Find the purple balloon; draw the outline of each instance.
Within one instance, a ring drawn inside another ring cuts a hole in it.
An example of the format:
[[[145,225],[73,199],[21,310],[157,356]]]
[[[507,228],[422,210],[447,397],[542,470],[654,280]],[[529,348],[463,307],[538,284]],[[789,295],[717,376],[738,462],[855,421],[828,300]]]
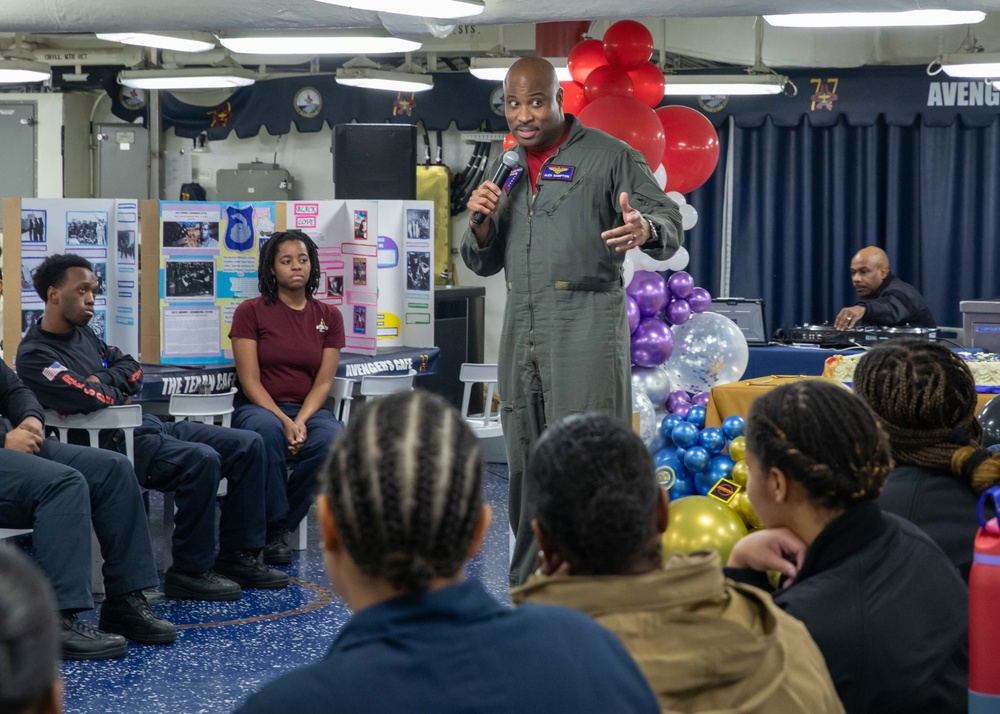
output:
[[[675,414],[685,419],[693,405],[689,403],[681,403],[670,413]]]
[[[631,338],[631,355],[633,363],[642,367],[656,367],[669,359],[673,349],[673,333],[666,324],[656,318],[643,318],[636,329]]]
[[[669,393],[666,402],[667,410],[672,413],[675,407],[683,403],[691,403],[688,393],[682,390],[674,390]]]
[[[710,400],[710,392],[701,392],[693,397],[691,401],[695,405],[707,406],[707,405]]]
[[[634,333],[640,321],[640,312],[636,301],[631,297],[627,295],[627,315],[630,333]]]
[[[705,289],[701,287],[694,287],[687,299],[687,301],[693,313],[704,313],[711,305],[712,298],[709,292]]]
[[[669,324],[678,325],[684,324],[690,317],[692,312],[690,307],[688,301],[682,298],[673,298],[666,307],[666,320]]]
[[[672,295],[678,298],[687,298],[690,294],[694,286],[693,278],[687,271],[680,271],[672,274],[667,281],[668,288]]]
[[[666,280],[656,272],[644,271],[635,271],[632,281],[626,288],[626,293],[636,301],[641,317],[646,318],[655,316],[666,304],[669,298]]]

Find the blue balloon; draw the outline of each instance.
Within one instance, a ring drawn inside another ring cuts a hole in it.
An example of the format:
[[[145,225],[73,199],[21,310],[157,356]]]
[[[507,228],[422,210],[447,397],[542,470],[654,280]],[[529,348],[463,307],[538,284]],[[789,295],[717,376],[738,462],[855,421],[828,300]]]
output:
[[[693,481],[695,489],[698,495],[706,495],[718,480],[709,469],[693,474]]]
[[[692,446],[685,451],[684,458],[684,465],[689,471],[696,472],[701,472],[706,470],[710,463],[711,457],[708,451],[702,446]]]
[[[726,447],[726,438],[721,429],[714,427],[707,427],[702,430],[699,437],[699,443],[704,447],[712,454],[718,454]]]
[[[666,446],[657,451],[653,456],[654,466],[658,468],[669,460],[671,459],[680,460],[681,457],[677,454],[678,450],[676,447],[670,446]]]
[[[661,434],[657,433],[647,447],[650,454],[654,454],[667,446],[666,439]]]
[[[690,475],[685,472],[682,478],[680,474],[669,491],[669,498],[671,501],[688,496],[695,495],[696,491],[693,481]]]
[[[731,457],[727,454],[719,454],[712,457],[708,471],[715,475],[715,480],[722,478],[730,478],[735,463]]]
[[[656,476],[658,484],[669,491],[675,484],[679,480],[687,479],[690,482],[690,476],[679,459],[664,455],[656,460]],[[663,452],[662,451],[656,456],[660,456]]]
[[[681,422],[675,426],[671,434],[671,437],[674,444],[685,449],[696,444],[698,440],[699,432],[698,427],[691,423],[687,422]]]
[[[705,427],[706,407],[699,405],[693,405],[687,413],[686,421],[693,424],[700,429]]]
[[[733,415],[725,418],[722,422],[722,430],[728,439],[734,439],[744,435],[745,431],[745,421],[743,417],[737,415]]]
[[[668,442],[672,443],[672,438],[671,436],[673,428],[678,424],[684,421],[683,418],[678,415],[672,414],[668,414],[663,419],[661,423],[661,433]]]

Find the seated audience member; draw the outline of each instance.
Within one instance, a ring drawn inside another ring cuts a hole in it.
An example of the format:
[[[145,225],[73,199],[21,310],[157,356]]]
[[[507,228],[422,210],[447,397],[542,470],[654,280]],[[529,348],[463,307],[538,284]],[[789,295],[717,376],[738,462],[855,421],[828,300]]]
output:
[[[354,614],[340,632],[323,660],[285,675],[249,698],[240,712],[375,712],[419,714],[541,712],[659,712],[656,700],[632,659],[616,638],[584,615],[564,608],[533,606],[511,609],[495,601],[478,581],[464,578],[463,566],[479,549],[490,521],[490,508],[482,503],[482,458],[478,441],[457,411],[437,395],[415,390],[374,400],[352,418],[343,436],[336,442],[322,470],[318,505],[326,569],[333,587]]]
[[[15,548],[0,548],[0,711],[10,714],[58,714],[62,709],[63,688],[59,673],[58,642],[55,605],[51,589],[39,569]]]
[[[1000,455],[981,448],[982,430],[976,418],[977,394],[973,376],[961,358],[942,344],[914,338],[905,338],[884,343],[873,348],[860,359],[854,377],[854,391],[873,409],[887,435],[894,463],[878,501],[883,510],[905,518],[919,526],[938,544],[967,580],[973,559],[973,542],[978,529],[977,508],[979,493],[1000,481]]]
[[[527,485],[537,496],[538,511],[533,528],[542,550],[542,570],[553,575],[536,574],[511,594],[515,602],[565,605],[584,611],[617,635],[635,659],[656,694],[663,712],[741,711],[747,714],[844,712],[822,656],[803,625],[779,609],[765,592],[725,581],[717,551],[704,551],[689,555],[674,553],[663,563],[661,537],[668,526],[668,493],[657,485],[653,462],[641,440],[622,423],[605,414],[591,413],[567,417],[545,431],[529,459]]]
[[[242,588],[284,588],[289,576],[259,563],[256,556],[263,549],[265,534],[265,463],[262,439],[254,433],[188,421],[165,423],[148,414],[135,432],[135,472],[143,487],[175,493],[177,508],[173,538],[173,563],[165,574],[165,594],[170,597],[213,601],[240,599]],[[46,305],[42,320],[27,332],[17,351],[17,372],[45,407],[64,413],[85,413],[128,402],[141,391],[142,368],[134,358],[103,342],[87,326],[94,312],[94,298],[97,282],[89,262],[80,256],[56,254],[43,261],[34,274],[35,289]],[[220,478],[227,478],[228,492],[222,504],[218,557],[215,548],[215,503]],[[116,451],[121,442],[121,433],[109,432],[101,445]]]
[[[0,528],[33,528],[34,556],[51,581],[60,612],[62,656],[66,659],[105,659],[125,656],[127,649],[125,638],[144,644],[170,644],[176,640],[175,626],[153,616],[142,591],[158,584],[144,504],[130,463],[124,455],[67,444],[43,436],[43,409],[36,398],[5,363],[0,362],[0,414],[16,426],[8,430],[0,419]],[[94,608],[91,590],[91,525],[101,548],[106,599],[102,605],[98,631],[78,619],[76,613]]]
[[[968,661],[968,592],[959,574],[941,550],[916,526],[891,514],[883,514],[876,501],[891,466],[888,442],[866,403],[839,385],[813,379],[776,387],[753,402],[747,421],[748,495],[764,527],[735,543],[726,574],[768,586],[764,570],[777,570],[790,577],[784,588],[774,593],[775,603],[804,623],[823,654],[847,713],[899,714],[965,712],[967,707]]]
[[[268,515],[268,545],[263,553],[265,563],[284,564],[290,562],[286,533],[289,525],[295,529],[310,509],[316,487],[316,476],[333,440],[344,428],[323,405],[328,399],[345,339],[342,316],[337,308],[314,299],[321,277],[317,248],[311,239],[299,230],[275,233],[261,245],[259,277],[260,297],[242,302],[235,311],[230,333],[240,389],[232,425],[262,435],[267,454],[268,484],[285,484],[287,459],[293,459],[287,487],[268,500],[279,504]],[[285,547],[275,552],[275,544]]]

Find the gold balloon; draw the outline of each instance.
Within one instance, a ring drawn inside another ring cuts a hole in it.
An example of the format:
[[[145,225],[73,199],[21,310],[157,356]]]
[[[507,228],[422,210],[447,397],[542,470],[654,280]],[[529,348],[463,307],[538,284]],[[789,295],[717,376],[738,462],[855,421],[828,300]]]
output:
[[[748,529],[758,529],[763,527],[745,491],[741,491],[730,502],[730,506],[740,517]]]
[[[705,496],[688,496],[670,502],[669,510],[669,522],[662,541],[664,556],[676,551],[688,553],[704,549],[717,550],[720,554],[722,563],[725,564],[733,547],[738,540],[747,534],[747,529],[740,517],[728,506],[712,498]]]
[[[741,436],[734,439],[730,442],[728,451],[730,456],[734,462],[739,462],[745,459],[745,454],[746,440],[744,436]]]
[[[732,471],[729,478],[739,484],[741,487],[746,488],[749,471],[746,461],[742,460],[734,464]]]

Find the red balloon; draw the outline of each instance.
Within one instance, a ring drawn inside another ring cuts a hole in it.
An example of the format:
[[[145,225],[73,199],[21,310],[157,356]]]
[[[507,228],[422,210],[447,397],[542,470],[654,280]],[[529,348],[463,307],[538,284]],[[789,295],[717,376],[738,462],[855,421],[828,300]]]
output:
[[[602,130],[623,141],[640,152],[651,166],[656,165],[662,156],[665,142],[663,128],[653,110],[637,99],[625,97],[610,97],[606,96],[591,102],[579,115],[580,121],[586,126]]]
[[[656,108],[663,100],[665,87],[665,81],[663,73],[658,66],[651,62],[647,62],[628,72],[634,88],[633,96],[652,108]]]
[[[567,60],[567,65],[573,80],[583,85],[591,72],[598,67],[609,64],[604,52],[604,44],[601,40],[591,39],[579,42],[570,50]]]
[[[653,48],[653,39],[649,30],[641,23],[630,20],[624,20],[615,23],[608,28],[603,37],[603,51],[609,63],[628,70],[637,68],[650,59]]]
[[[588,77],[584,85],[586,101],[591,102],[601,97],[610,96],[632,97],[634,92],[631,78],[623,69],[610,65],[604,65],[593,70]]]
[[[565,81],[559,83],[563,90],[563,102],[562,106],[563,112],[568,114],[577,115],[587,103],[583,85],[574,81]]]
[[[666,139],[662,162],[667,174],[666,191],[690,192],[705,183],[714,171],[718,162],[720,147],[717,133],[710,121],[700,112],[684,106],[668,106],[657,109],[655,113],[663,128]]]
[[[504,151],[509,150],[517,146],[517,142],[515,138],[512,133],[508,133],[505,137],[503,141],[503,147]]]

